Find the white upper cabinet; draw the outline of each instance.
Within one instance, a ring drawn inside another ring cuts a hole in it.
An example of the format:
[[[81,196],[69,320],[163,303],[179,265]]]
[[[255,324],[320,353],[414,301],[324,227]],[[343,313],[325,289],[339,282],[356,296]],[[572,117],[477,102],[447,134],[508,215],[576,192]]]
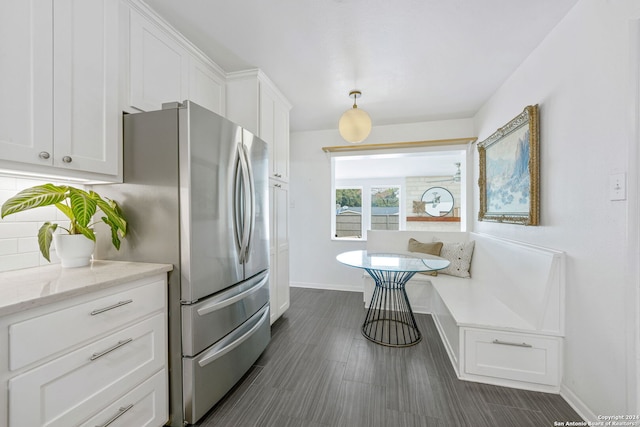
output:
[[[18,0],[0,2],[0,66],[2,78],[0,78],[0,157],[5,160],[21,162],[38,162],[44,165],[52,165],[53,121],[51,108],[53,93],[53,75],[52,16],[53,10],[52,1],[31,2]],[[43,157],[37,157],[42,151]]]
[[[21,0],[3,0],[0,4],[0,52],[2,76],[0,83],[0,167],[4,169],[92,179],[116,180],[120,170],[118,91],[118,3],[111,0],[65,0],[29,2]]]
[[[274,102],[273,123],[273,136],[275,143],[271,152],[270,157],[272,168],[272,177],[286,181],[289,181],[289,149],[290,145],[289,134],[290,130],[289,121],[289,114],[290,106],[281,102]]]
[[[289,180],[289,113],[291,106],[286,99],[260,70],[252,70],[228,74],[227,83],[227,117],[256,134],[262,139],[269,144],[270,160],[270,178],[285,181]]]
[[[128,41],[122,45],[122,54],[123,62],[128,62],[128,67],[122,71],[128,76],[128,93],[124,95],[128,99],[123,108],[132,112],[160,110],[163,103],[180,102],[188,99],[220,115],[224,115],[226,104],[225,73],[196,47],[171,27],[146,6],[138,1],[130,0],[127,2],[129,11],[125,17],[128,21]]]
[[[210,110],[220,115],[224,116],[226,111],[225,98],[225,78],[223,73],[210,65],[195,57],[190,57],[190,63],[189,86],[189,99],[197,104]]]
[[[170,102],[180,102],[188,98],[189,58],[187,50],[159,27],[132,9],[130,16],[130,68],[129,72],[130,84],[130,106],[141,111],[149,111],[161,109],[163,103]]]
[[[54,0],[54,101],[53,105],[54,129],[54,146],[53,165],[59,168],[66,168],[113,175],[117,174],[121,152],[119,148],[118,73],[118,2],[111,0]]]

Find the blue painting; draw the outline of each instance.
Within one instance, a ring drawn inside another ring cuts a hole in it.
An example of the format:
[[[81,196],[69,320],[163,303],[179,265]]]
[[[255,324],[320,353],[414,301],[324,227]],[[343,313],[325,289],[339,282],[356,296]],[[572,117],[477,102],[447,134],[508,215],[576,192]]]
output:
[[[526,107],[523,112],[478,145],[480,165],[479,185],[480,189],[480,209],[478,217],[479,221],[491,221],[529,225],[539,225],[539,146],[538,105]]]
[[[499,144],[494,144],[486,149],[486,171],[487,175],[486,186],[487,208],[488,212],[509,214],[513,213],[528,212],[530,201],[529,145],[529,129],[525,127],[501,140]]]

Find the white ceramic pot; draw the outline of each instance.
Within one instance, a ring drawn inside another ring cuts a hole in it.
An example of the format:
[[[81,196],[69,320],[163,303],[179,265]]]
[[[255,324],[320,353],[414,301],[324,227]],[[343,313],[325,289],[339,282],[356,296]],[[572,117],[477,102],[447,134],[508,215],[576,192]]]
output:
[[[88,266],[91,261],[91,257],[96,243],[81,234],[74,234],[76,235],[54,233],[53,237],[53,241],[57,255],[60,258],[62,267],[69,268]]]

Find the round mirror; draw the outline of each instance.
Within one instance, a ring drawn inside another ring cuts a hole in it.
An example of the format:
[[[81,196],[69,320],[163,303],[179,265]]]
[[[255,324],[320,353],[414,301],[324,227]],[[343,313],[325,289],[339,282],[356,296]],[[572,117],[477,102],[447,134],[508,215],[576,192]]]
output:
[[[438,217],[445,216],[452,211],[454,204],[454,198],[450,191],[442,187],[431,187],[423,193],[421,200],[425,202],[425,210],[428,215]]]

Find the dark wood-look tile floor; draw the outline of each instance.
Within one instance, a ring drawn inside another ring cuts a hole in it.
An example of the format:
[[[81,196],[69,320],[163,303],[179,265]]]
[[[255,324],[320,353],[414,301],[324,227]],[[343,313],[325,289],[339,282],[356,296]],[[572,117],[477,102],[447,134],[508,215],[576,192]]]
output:
[[[295,427],[365,427],[442,426],[499,427],[503,426],[538,427],[553,426],[555,421],[581,421],[580,417],[559,395],[527,391],[462,381],[457,379],[430,315],[415,315],[424,339],[416,345],[406,348],[389,348],[375,344],[365,339],[360,332],[365,313],[361,293],[291,288],[291,307],[272,327],[272,342],[241,382],[196,425],[203,427],[248,427],[252,426]]]

